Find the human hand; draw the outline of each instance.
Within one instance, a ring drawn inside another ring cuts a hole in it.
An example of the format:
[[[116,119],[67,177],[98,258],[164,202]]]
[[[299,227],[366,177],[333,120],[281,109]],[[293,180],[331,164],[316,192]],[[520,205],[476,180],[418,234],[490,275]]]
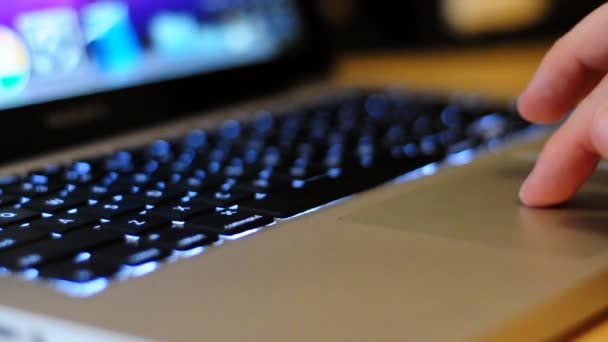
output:
[[[594,171],[602,157],[608,159],[608,3],[593,12],[568,33],[556,42],[543,60],[536,74],[518,100],[519,111],[528,120],[538,123],[550,123],[559,121],[574,108],[573,112],[547,142],[533,170],[520,189],[520,199],[526,205],[534,207],[544,207],[559,204],[571,198]]]

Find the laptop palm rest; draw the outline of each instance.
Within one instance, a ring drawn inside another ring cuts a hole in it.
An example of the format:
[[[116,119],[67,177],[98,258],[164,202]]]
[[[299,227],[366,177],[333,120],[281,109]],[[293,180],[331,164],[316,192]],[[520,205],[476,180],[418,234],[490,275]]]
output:
[[[589,258],[606,250],[608,243],[608,189],[601,185],[608,177],[607,171],[599,171],[593,180],[568,205],[550,209],[528,209],[519,204],[517,197],[519,185],[533,165],[527,160],[503,158],[484,158],[478,163],[443,172],[431,178],[427,183],[371,206],[368,210],[355,212],[342,218],[347,221],[421,234],[428,234],[442,238],[462,240],[522,252],[539,253],[555,257],[578,258]]]

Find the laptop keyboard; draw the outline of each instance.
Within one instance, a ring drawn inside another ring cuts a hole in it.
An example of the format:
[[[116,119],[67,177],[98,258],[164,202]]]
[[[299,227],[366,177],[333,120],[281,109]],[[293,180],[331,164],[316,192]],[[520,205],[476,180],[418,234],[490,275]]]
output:
[[[470,99],[451,99],[393,91],[381,92],[360,92],[338,96],[290,110],[282,115],[260,112],[249,122],[228,121],[214,130],[195,129],[183,136],[76,161],[69,164],[48,166],[25,175],[1,177],[0,182],[0,268],[3,274],[21,276],[29,280],[45,281],[69,295],[88,296],[101,292],[111,282],[150,272],[166,262],[197,254],[208,246],[219,246],[218,242],[237,238],[273,224],[275,220],[286,219],[393,180],[429,165],[500,142],[529,126],[511,108],[490,106]]]

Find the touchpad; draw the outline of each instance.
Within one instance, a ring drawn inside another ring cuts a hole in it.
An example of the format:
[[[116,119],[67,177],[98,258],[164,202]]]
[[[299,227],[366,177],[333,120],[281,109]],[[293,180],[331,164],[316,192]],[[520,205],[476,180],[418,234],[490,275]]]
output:
[[[608,189],[594,182],[582,190],[572,202],[563,207],[550,209],[528,209],[519,204],[517,195],[520,184],[533,165],[529,162],[506,158],[493,158],[485,161],[442,173],[425,180],[425,184],[387,200],[346,216],[341,219],[351,222],[461,240],[527,252],[577,258],[589,257],[608,250]],[[596,175],[595,179],[608,179],[607,171],[599,171],[605,173]]]

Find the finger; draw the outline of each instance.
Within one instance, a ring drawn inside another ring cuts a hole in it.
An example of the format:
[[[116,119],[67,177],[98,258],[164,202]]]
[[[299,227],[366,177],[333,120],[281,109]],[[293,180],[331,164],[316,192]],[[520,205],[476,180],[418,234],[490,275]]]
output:
[[[548,141],[539,158],[534,169],[522,186],[520,193],[520,199],[526,205],[534,207],[544,207],[559,204],[571,198],[594,171],[600,159],[601,154],[608,150],[608,139],[605,133],[608,126],[594,127],[604,122],[599,119],[606,119],[608,104],[604,104],[608,98],[608,77],[606,77],[581,104],[572,115]]]
[[[594,150],[604,159],[608,159],[608,99],[599,108],[595,113],[591,121],[590,127],[591,131],[590,134],[591,144]]]
[[[587,133],[588,125],[580,117],[570,117],[567,121],[548,141],[539,157],[533,170],[522,186],[519,196],[524,205],[532,207],[549,207],[565,202],[575,194],[587,178],[591,176],[599,161],[599,157],[589,147]]]
[[[608,70],[608,40],[604,39],[608,30],[608,3],[599,8],[581,22],[552,47],[543,60],[537,72],[532,79],[526,90],[522,93],[518,101],[518,107],[523,116],[530,121],[543,123],[556,121],[560,119],[576,105],[578,101],[590,92]]]

